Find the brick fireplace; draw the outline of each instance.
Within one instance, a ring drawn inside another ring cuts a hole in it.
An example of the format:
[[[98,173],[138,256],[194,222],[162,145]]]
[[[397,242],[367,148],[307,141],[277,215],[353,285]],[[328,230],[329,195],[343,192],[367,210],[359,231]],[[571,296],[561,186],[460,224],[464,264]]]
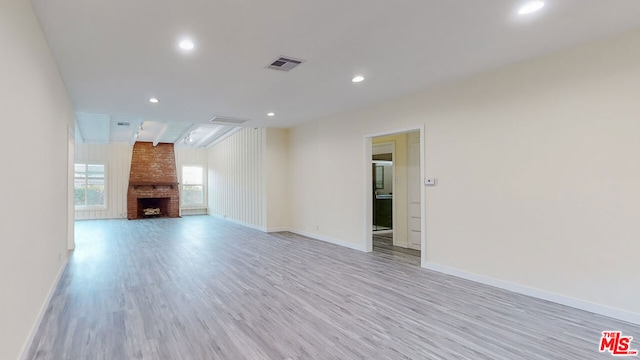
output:
[[[127,199],[127,219],[138,219],[150,217],[179,217],[179,195],[174,148],[173,144],[161,143],[154,147],[152,142],[135,142],[133,149]]]

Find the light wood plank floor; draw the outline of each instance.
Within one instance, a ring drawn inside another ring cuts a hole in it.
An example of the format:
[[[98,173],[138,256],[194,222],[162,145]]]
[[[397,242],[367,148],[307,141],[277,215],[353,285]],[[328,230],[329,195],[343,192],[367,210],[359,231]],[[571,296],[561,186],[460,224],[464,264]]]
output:
[[[381,234],[379,233],[373,232],[373,250],[376,254],[375,255],[379,257],[414,266],[421,266],[420,251],[396,246],[393,245],[393,233],[387,233]]]
[[[267,234],[206,216],[195,216],[178,219],[80,221],[76,223],[77,246],[28,353],[29,359],[310,359],[611,359],[611,355],[598,353],[600,331],[619,330],[640,340],[640,327],[585,312],[403,264],[376,253],[364,253],[286,233]]]

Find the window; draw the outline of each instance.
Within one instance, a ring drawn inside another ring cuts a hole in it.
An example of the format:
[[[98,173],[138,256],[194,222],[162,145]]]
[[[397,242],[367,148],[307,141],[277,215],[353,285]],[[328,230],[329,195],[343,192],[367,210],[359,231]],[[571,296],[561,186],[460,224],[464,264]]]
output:
[[[101,164],[80,164],[76,163],[74,169],[75,207],[105,207],[105,165]]]
[[[184,206],[194,205],[204,205],[204,187],[203,166],[182,166],[182,192],[181,201]]]

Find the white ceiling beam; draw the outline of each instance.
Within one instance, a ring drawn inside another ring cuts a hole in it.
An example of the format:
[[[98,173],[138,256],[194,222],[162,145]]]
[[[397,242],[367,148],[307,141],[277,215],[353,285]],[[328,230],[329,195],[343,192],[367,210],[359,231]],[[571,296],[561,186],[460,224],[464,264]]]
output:
[[[206,148],[204,149],[208,149],[214,146],[229,137],[234,134],[240,130],[245,129],[242,127],[234,127],[225,133],[221,136],[215,139],[204,147]]]
[[[178,144],[184,140],[191,132],[198,128],[200,124],[195,123],[191,123],[193,124],[184,132],[178,138],[174,143],[174,144]]]
[[[193,144],[193,147],[197,148],[202,146],[208,142],[210,142],[212,137],[217,134],[226,127],[218,124],[215,128],[204,136],[197,142]]]
[[[136,120],[136,121],[131,123],[131,124],[135,124],[132,128],[130,135],[129,143],[133,146],[135,143],[137,139],[137,136],[139,128],[143,121],[141,120]]]
[[[169,127],[169,123],[165,123],[163,127],[159,132],[155,139],[154,138],[153,145],[154,147],[158,145],[162,137],[165,133]]]

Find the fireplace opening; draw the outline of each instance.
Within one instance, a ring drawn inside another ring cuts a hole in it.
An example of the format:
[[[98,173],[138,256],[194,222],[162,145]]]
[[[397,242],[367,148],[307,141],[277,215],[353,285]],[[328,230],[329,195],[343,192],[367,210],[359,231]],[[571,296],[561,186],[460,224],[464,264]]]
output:
[[[139,219],[143,218],[158,217],[169,217],[169,210],[170,198],[137,198],[137,218]]]

